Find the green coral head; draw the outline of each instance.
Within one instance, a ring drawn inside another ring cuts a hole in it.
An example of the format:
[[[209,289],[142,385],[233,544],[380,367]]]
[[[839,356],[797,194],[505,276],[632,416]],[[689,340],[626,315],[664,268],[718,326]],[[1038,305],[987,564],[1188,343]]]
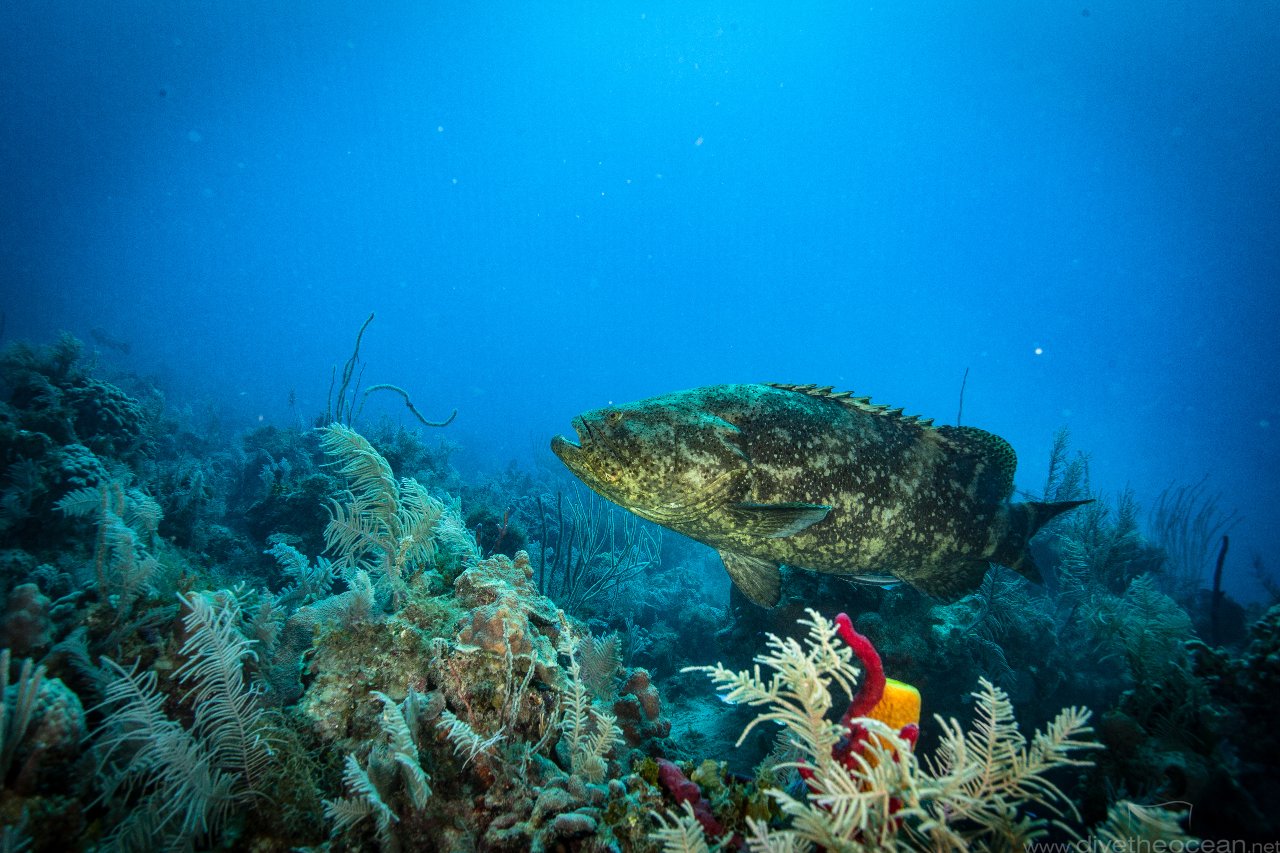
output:
[[[739,429],[713,411],[706,393],[713,389],[695,389],[588,412],[572,420],[578,441],[559,436],[553,439],[551,449],[572,472],[602,496],[649,519],[663,523],[694,517],[707,507],[724,501],[749,470],[749,461],[739,445]]]

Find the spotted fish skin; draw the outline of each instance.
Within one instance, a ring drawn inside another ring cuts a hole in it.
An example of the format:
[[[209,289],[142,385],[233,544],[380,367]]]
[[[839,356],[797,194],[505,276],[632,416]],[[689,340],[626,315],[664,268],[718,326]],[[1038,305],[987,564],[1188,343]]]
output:
[[[551,448],[574,473],[602,496],[639,515],[717,548],[735,584],[756,603],[772,607],[780,596],[780,565],[874,581],[902,580],[936,597],[952,599],[978,588],[990,562],[1003,563],[1038,581],[1039,576],[1025,546],[1044,522],[1082,502],[1011,503],[1016,456],[1007,441],[973,427],[946,427],[825,387],[772,384],[727,384],[694,389],[589,412],[573,420],[579,442],[556,436]]]

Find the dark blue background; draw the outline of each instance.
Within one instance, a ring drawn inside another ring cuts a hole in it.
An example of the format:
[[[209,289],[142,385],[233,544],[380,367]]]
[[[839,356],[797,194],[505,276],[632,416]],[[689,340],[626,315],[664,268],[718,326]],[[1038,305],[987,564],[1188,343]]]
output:
[[[17,3],[0,5],[0,267],[8,339],[101,328],[134,344],[125,366],[164,373],[175,400],[216,397],[237,424],[286,420],[291,389],[307,415],[323,409],[332,364],[344,362],[363,317],[379,312],[365,340],[366,381],[404,384],[431,416],[461,409],[451,435],[494,466],[538,450],[580,410],[702,383],[765,380],[833,384],[951,422],[964,369],[971,367],[964,420],[1007,436],[1021,454],[1020,486],[1037,490],[1054,429],[1069,425],[1077,447],[1092,452],[1094,485],[1109,492],[1131,483],[1148,506],[1166,484],[1202,478],[1243,516],[1232,551],[1233,588],[1246,594],[1250,552],[1280,562],[1280,404],[1275,353],[1280,262],[1280,9],[1272,2],[1184,3],[609,3],[349,3]]]

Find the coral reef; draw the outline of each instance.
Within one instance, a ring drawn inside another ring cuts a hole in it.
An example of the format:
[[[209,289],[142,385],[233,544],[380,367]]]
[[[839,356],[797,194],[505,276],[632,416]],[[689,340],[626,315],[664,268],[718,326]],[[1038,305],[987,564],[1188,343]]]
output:
[[[916,760],[910,735],[871,717],[849,718],[878,704],[883,686],[878,657],[842,614],[833,625],[812,609],[802,623],[809,631],[804,643],[770,634],[767,652],[757,656],[755,670],[735,672],[718,665],[704,668],[729,701],[764,708],[743,733],[766,720],[778,722],[803,758],[796,765],[808,789],[801,796],[782,789],[768,790],[788,819],[781,828],[751,817],[747,821],[753,850],[795,851],[813,849],[868,850],[900,849],[963,850],[1000,844],[1017,850],[1048,834],[1054,822],[1043,815],[1075,814],[1070,799],[1047,775],[1056,768],[1087,765],[1072,753],[1097,746],[1089,740],[1088,710],[1067,708],[1029,742],[1019,733],[1008,696],[985,679],[976,694],[977,720],[966,733],[955,720],[937,719],[943,738],[934,760],[927,767]],[[687,793],[685,817],[669,817],[656,835],[668,850],[691,849],[708,824]],[[829,720],[834,688],[850,698],[848,711],[838,724]],[[1167,841],[1186,840],[1174,823],[1160,817],[1170,829]],[[767,681],[761,675],[759,664],[773,670]],[[854,654],[864,663],[862,674],[853,663]]]
[[[364,398],[359,386],[359,343],[320,429],[265,424],[231,436],[212,411],[172,408],[149,382],[99,372],[69,335],[49,346],[11,345],[0,357],[0,654],[0,831],[9,849],[617,850],[958,848],[1086,833],[1103,840],[1268,837],[1280,802],[1280,741],[1269,718],[1280,696],[1280,607],[1243,633],[1244,611],[1211,590],[1189,590],[1203,541],[1187,539],[1172,572],[1142,530],[1132,494],[1105,499],[1051,526],[1035,557],[1051,580],[1043,588],[996,569],[975,594],[945,606],[903,587],[884,590],[807,572],[788,573],[779,608],[757,609],[730,587],[715,554],[570,491],[555,475],[508,466],[487,479],[463,478],[450,462],[454,445],[387,421],[354,429]],[[1060,438],[1045,497],[1057,501],[1089,496],[1087,469]],[[1164,529],[1195,531],[1196,501],[1165,501]],[[1189,818],[1151,807],[1176,800],[1194,804]]]

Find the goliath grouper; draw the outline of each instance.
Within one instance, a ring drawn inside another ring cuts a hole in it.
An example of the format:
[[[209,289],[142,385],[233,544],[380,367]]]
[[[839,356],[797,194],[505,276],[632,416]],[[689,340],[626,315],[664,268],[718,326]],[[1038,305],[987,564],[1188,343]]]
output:
[[[1029,540],[1048,520],[1086,501],[1011,503],[1016,455],[1006,440],[978,428],[941,426],[827,387],[773,384],[729,384],[699,388],[589,412],[573,420],[578,443],[557,435],[551,449],[588,486],[615,504],[717,549],[732,580],[750,600],[770,608],[780,600],[781,564],[878,583],[901,580],[933,596],[950,600],[977,589],[991,562],[1005,565],[1038,582],[1041,577],[1027,549]]]

